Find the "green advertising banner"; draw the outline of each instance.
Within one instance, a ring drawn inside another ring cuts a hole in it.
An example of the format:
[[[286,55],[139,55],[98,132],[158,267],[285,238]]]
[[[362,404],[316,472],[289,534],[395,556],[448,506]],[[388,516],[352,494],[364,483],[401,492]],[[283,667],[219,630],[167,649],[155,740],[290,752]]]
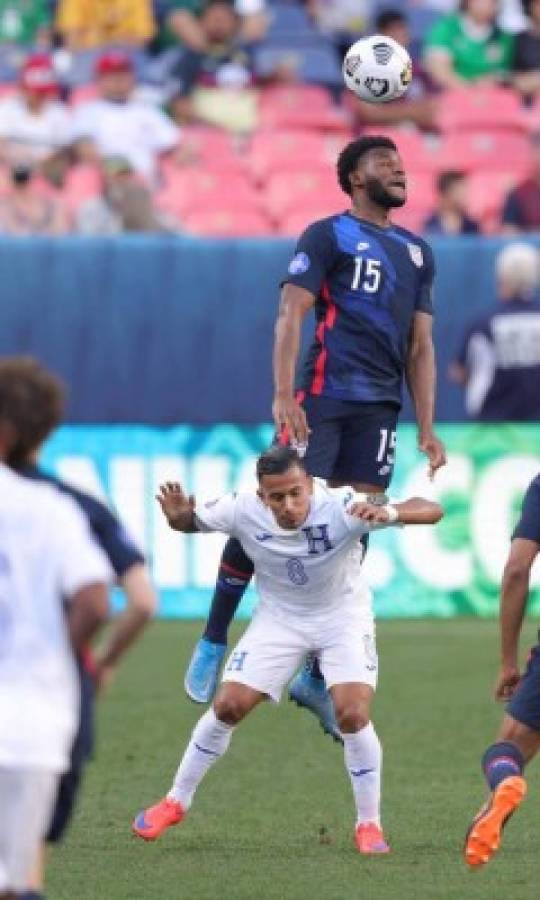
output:
[[[540,468],[540,425],[469,425],[451,424],[438,428],[448,450],[448,464],[430,483],[425,458],[417,451],[415,427],[404,425],[398,431],[397,465],[390,493],[396,499],[419,494],[440,500],[447,515],[435,528],[390,529],[372,537],[364,571],[374,591],[376,613],[382,617],[447,617],[466,614],[492,616],[496,614],[499,582],[524,490]],[[206,616],[223,541],[222,535],[179,535],[168,530],[154,497],[161,480],[178,480],[203,500],[233,489],[253,489],[255,456],[271,442],[272,429],[266,425],[254,428],[219,425],[207,430],[183,426],[165,430],[141,427],[63,427],[44,448],[43,463],[50,470],[112,503],[127,527],[147,553],[160,594],[162,616],[191,618]],[[534,567],[531,612],[540,611],[540,568]],[[242,606],[241,613],[248,616],[255,598],[251,589]]]

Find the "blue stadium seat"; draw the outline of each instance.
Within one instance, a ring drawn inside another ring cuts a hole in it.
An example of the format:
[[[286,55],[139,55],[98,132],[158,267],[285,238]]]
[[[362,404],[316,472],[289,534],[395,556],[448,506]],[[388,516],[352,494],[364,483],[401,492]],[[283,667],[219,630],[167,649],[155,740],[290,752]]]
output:
[[[269,7],[270,23],[265,42],[273,43],[277,40],[289,39],[303,41],[311,39],[317,36],[318,32],[313,22],[303,7],[281,3],[277,3]]]
[[[340,60],[337,51],[330,45],[323,41],[304,46],[288,44],[281,46],[263,44],[255,51],[255,68],[257,75],[262,77],[269,76],[279,63],[292,57],[297,64],[299,79],[307,83],[320,84],[330,88],[342,87],[342,76]]]

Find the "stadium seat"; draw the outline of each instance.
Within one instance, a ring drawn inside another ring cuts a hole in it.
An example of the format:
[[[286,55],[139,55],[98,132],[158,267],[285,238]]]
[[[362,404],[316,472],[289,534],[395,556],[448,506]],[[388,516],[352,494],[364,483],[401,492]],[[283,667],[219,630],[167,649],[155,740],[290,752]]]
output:
[[[200,163],[206,167],[210,166],[214,171],[240,172],[245,171],[246,167],[244,159],[239,151],[241,147],[241,141],[228,133],[215,128],[210,128],[202,126],[192,126],[182,128],[181,144],[188,157],[192,155],[195,163]],[[166,171],[179,167],[174,160],[164,160],[163,167]]]
[[[269,21],[269,27],[264,41],[270,44],[285,40],[293,40],[297,42],[310,41],[318,35],[313,21],[302,6],[288,3],[273,3],[268,7]]]
[[[475,172],[470,175],[468,195],[469,209],[472,216],[481,221],[499,216],[507,194],[520,180],[521,173],[511,170],[504,171],[484,172]]]
[[[216,207],[211,209],[193,212],[183,220],[182,227],[186,232],[203,236],[230,237],[251,237],[268,236],[273,230],[270,222],[262,213],[253,211],[237,211],[231,208],[221,209]]]
[[[61,192],[61,198],[70,213],[76,213],[79,207],[90,198],[98,196],[101,191],[101,177],[98,169],[92,165],[80,164],[72,167],[69,171],[66,178],[66,182]]]
[[[462,133],[450,133],[442,144],[438,157],[439,167],[443,169],[462,169],[468,172],[488,170],[492,171],[511,170],[521,172],[528,166],[530,150],[526,136],[514,132],[498,131],[466,131]]]
[[[303,46],[293,42],[280,46],[261,44],[256,50],[254,56],[256,75],[261,78],[268,78],[277,68],[286,63],[294,66],[298,80],[303,82],[324,85],[330,88],[341,88],[343,83],[340,61],[336,50],[326,40],[319,38],[316,43]]]
[[[325,135],[311,130],[297,131],[263,131],[254,135],[248,156],[248,163],[253,176],[260,181],[264,181],[273,173],[287,168],[292,171],[319,168],[332,168],[339,152],[350,138],[350,132],[342,132]]]
[[[98,96],[98,89],[96,83],[90,83],[88,84],[80,85],[76,87],[71,91],[69,99],[72,106],[77,106],[81,104],[95,100]]]
[[[202,209],[209,209],[215,206],[224,209],[247,211],[259,211],[262,203],[261,195],[244,175],[218,172],[193,167],[182,169],[170,170],[168,178],[156,196],[156,204],[162,209],[178,215],[184,215]]]
[[[431,136],[425,136],[414,130],[395,128],[381,128],[373,126],[362,131],[362,135],[385,135],[394,141],[403,159],[407,172],[435,172],[439,167],[438,153],[439,141]]]
[[[291,85],[265,89],[261,92],[259,104],[260,124],[262,128],[305,129],[334,130],[341,131],[348,126],[348,118],[344,109],[335,106],[325,88],[314,85]]]
[[[444,92],[439,105],[438,124],[441,131],[448,132],[468,130],[478,132],[484,129],[491,131],[502,130],[525,131],[526,127],[521,104],[517,94],[511,90],[495,86],[480,87],[469,86]]]
[[[338,186],[335,174],[329,169],[318,169],[295,171],[284,170],[274,173],[264,186],[263,192],[265,207],[269,214],[275,219],[280,220],[292,213],[299,207],[303,208],[307,205],[324,206],[330,210],[346,202],[345,196]]]
[[[310,223],[316,220],[325,218],[332,215],[343,211],[350,207],[350,204],[344,196],[341,203],[337,202],[331,205],[323,199],[316,202],[298,208],[293,211],[287,213],[277,220],[277,229],[279,234],[283,236],[298,237]]]

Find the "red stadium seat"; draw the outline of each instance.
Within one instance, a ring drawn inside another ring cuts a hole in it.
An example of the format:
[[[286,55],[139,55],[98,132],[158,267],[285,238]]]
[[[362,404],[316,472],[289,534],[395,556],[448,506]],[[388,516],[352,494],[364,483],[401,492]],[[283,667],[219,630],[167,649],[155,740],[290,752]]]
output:
[[[341,212],[350,207],[345,197],[345,202],[335,204],[331,206],[323,201],[318,204],[310,205],[299,207],[294,211],[287,213],[279,219],[277,225],[279,234],[284,236],[297,237],[304,231],[306,227],[314,221]]]
[[[245,211],[239,211],[229,208],[225,209],[213,208],[192,213],[183,220],[182,225],[185,231],[198,235],[222,237],[252,237],[267,236],[273,232],[272,226],[268,220],[262,213]]]
[[[477,172],[472,174],[470,178],[468,196],[470,214],[481,221],[499,216],[507,194],[521,179],[521,173],[509,170],[496,172]]]
[[[285,165],[291,170],[315,169],[319,166],[328,168],[333,165],[337,154],[349,138],[348,133],[328,136],[312,131],[258,132],[254,135],[248,158],[248,162],[253,176],[263,182],[273,173],[283,169]]]
[[[70,95],[70,102],[73,107],[96,99],[99,95],[98,89],[96,83],[90,83],[88,84],[81,85],[73,89]]]
[[[473,131],[505,129],[509,130],[524,131],[526,127],[521,104],[517,93],[505,88],[494,86],[469,86],[445,92],[440,99],[438,120],[439,128],[443,131],[458,131],[469,130]]]
[[[329,167],[310,170],[290,171],[286,169],[273,174],[264,186],[264,194],[265,208],[274,218],[281,219],[286,215],[294,212],[298,206],[303,207],[312,203],[317,206],[321,206],[328,202],[328,208],[334,208],[336,202],[344,205],[347,201],[345,196],[339,187],[334,173]]]
[[[18,86],[13,83],[0,83],[0,100],[3,100],[15,94],[18,90]]]
[[[182,137],[181,144],[188,158],[193,157],[194,164],[200,164],[217,170],[231,172],[241,172],[247,168],[241,152],[241,141],[223,131],[200,126],[202,127],[187,127],[182,129]],[[173,160],[164,161],[164,168],[169,169],[178,165]]]
[[[286,85],[267,88],[261,92],[259,106],[260,124],[262,128],[301,129],[313,129],[333,131],[342,131],[348,125],[347,116],[344,110],[335,106],[331,100],[328,91],[314,85]]]
[[[384,135],[394,141],[404,162],[407,172],[433,172],[439,168],[438,155],[438,142],[432,138],[423,135],[416,131],[396,128],[392,129],[372,127],[363,131],[362,135]]]
[[[521,173],[526,169],[529,162],[530,150],[526,136],[517,133],[501,131],[483,132],[467,131],[463,133],[450,133],[443,142],[438,159],[440,169],[462,169],[468,172],[479,171],[487,171],[514,170]]]
[[[98,169],[91,165],[81,164],[73,167],[69,170],[64,187],[61,193],[62,199],[69,211],[73,213],[77,211],[81,204],[91,198],[99,195],[101,191],[101,177]]]
[[[171,169],[167,181],[156,196],[156,202],[159,208],[180,215],[214,206],[233,210],[256,211],[260,209],[262,201],[261,195],[245,177],[237,173],[225,173],[195,168]]]

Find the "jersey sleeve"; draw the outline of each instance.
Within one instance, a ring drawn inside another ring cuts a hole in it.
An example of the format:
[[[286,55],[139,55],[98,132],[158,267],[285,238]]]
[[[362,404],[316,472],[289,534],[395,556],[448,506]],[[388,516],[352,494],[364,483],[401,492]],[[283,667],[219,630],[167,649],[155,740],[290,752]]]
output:
[[[424,262],[419,283],[415,306],[416,311],[424,312],[433,315],[433,285],[435,274],[435,263],[433,253],[430,246],[427,243],[423,243]]]
[[[113,579],[113,572],[105,555],[95,541],[86,518],[72,499],[66,496],[58,496],[54,505],[50,510],[49,525],[50,534],[53,535],[57,549],[59,587],[62,594],[68,600],[78,591],[87,586],[99,582],[111,583]]]
[[[540,545],[540,474],[531,483],[526,491],[522,506],[521,516],[512,536],[512,539],[521,538],[536,542]]]
[[[365,501],[365,495],[356,494],[351,488],[344,488],[340,500],[346,526],[351,535],[355,537],[360,537],[371,532],[383,529],[398,524],[389,522],[371,523],[355,517],[350,512],[351,507],[358,503]]]
[[[197,505],[195,516],[197,525],[200,531],[207,532],[217,531],[231,534],[235,531],[238,495],[234,493],[229,493],[219,498],[203,503]]]
[[[336,245],[333,232],[326,221],[312,223],[302,234],[297,243],[294,256],[289,265],[286,277],[282,280],[282,284],[289,283],[304,288],[315,296],[319,293],[330,269],[334,263],[336,252]]]
[[[94,499],[94,508],[90,515],[91,526],[97,541],[107,556],[117,578],[122,578],[134,565],[145,564],[145,557],[122,524],[106,505]]]
[[[442,17],[436,21],[425,37],[424,45],[426,55],[431,51],[445,52],[452,57],[453,53],[453,40],[454,24],[452,16]]]

